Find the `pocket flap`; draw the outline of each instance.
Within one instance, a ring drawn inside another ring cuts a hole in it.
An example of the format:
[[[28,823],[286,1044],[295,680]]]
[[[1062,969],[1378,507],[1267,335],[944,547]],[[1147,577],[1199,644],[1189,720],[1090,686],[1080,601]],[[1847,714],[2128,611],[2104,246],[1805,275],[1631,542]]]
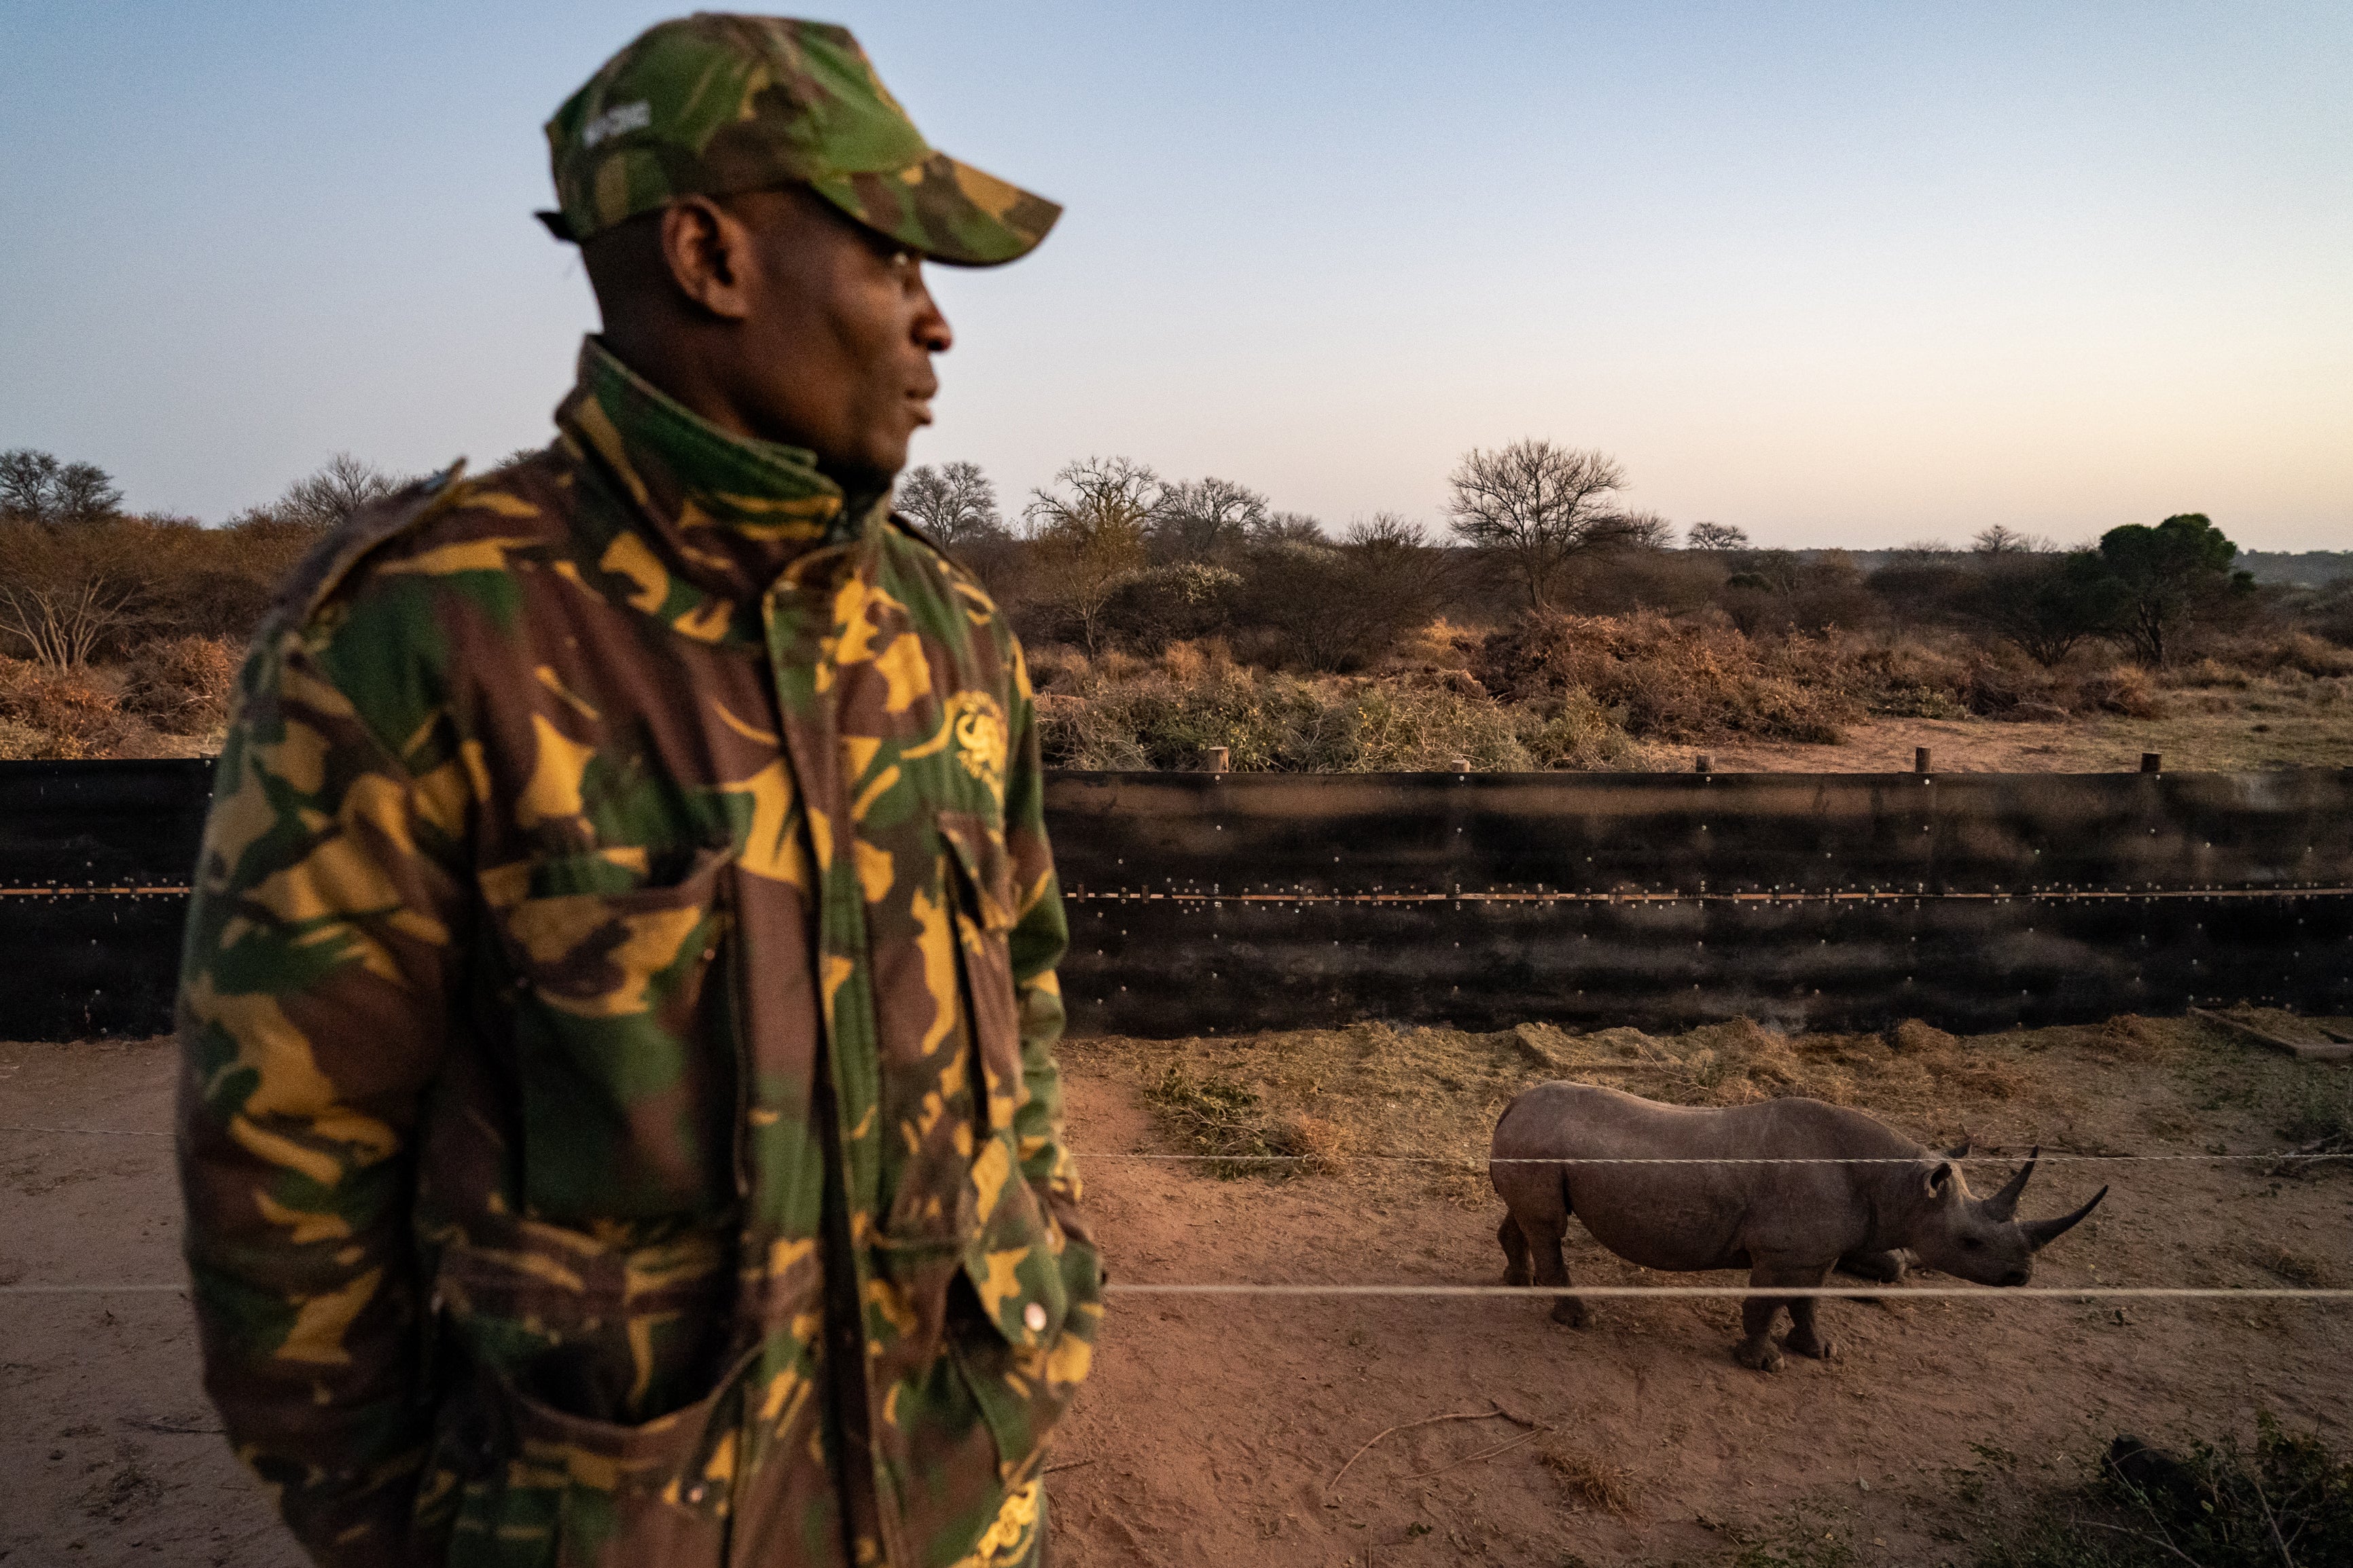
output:
[[[949,845],[952,858],[974,895],[976,912],[985,930],[994,932],[1008,931],[1017,921],[1016,893],[1011,859],[1000,831],[987,826],[974,814],[943,810],[936,816],[940,837]]]

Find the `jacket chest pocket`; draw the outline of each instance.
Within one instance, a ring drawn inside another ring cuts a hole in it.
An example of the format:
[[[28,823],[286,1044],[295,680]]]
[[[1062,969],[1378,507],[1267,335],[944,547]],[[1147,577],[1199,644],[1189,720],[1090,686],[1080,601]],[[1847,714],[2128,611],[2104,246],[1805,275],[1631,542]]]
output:
[[[732,1205],[736,1078],[734,1007],[722,955],[730,921],[724,898],[731,852],[704,847],[670,877],[639,852],[625,850],[539,860],[485,876],[501,946],[512,973],[512,1037],[522,1106],[523,1189],[533,1214],[554,1220],[686,1216]],[[522,897],[500,900],[491,885],[499,877],[521,883]]]
[[[1010,859],[1000,835],[992,833],[978,816],[944,810],[936,817],[939,833],[945,845],[963,995],[986,1086],[990,1130],[1008,1129],[1022,1089],[1021,1047],[1018,1006],[1009,953],[1009,933],[1016,922],[1016,891]]]

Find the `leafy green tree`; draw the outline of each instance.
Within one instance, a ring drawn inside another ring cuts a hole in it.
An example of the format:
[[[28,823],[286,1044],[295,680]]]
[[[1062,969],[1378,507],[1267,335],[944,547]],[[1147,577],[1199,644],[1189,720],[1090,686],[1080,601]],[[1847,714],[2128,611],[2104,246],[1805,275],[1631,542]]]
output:
[[[2171,515],[2155,527],[2126,525],[2109,531],[2099,542],[2096,554],[2115,584],[2118,602],[2107,632],[2152,665],[2164,666],[2187,625],[2211,613],[2232,595],[2253,592],[2253,574],[2232,569],[2239,549],[2202,513]]]

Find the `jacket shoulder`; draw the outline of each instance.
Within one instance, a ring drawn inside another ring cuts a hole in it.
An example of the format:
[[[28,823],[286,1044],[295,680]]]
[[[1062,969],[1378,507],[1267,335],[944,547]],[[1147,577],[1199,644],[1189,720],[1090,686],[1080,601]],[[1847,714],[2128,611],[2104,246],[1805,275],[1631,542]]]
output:
[[[356,511],[318,543],[281,585],[263,622],[263,641],[311,622],[330,602],[357,595],[378,571],[445,554],[471,558],[466,563],[503,564],[503,548],[552,542],[569,536],[569,479],[554,452],[537,455],[477,478],[464,474],[464,460]]]
[[[948,549],[899,513],[890,513],[888,537],[903,567],[924,580],[943,603],[957,604],[976,626],[988,626],[999,636],[1006,635],[1000,610],[976,576],[949,552]]]

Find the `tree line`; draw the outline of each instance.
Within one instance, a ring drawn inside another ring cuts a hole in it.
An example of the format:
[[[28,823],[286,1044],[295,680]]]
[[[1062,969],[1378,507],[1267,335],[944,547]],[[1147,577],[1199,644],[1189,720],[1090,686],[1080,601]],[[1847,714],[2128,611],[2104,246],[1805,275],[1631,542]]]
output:
[[[1125,455],[1075,459],[1008,512],[981,467],[958,460],[909,469],[897,490],[899,510],[983,577],[1032,640],[1068,643],[1092,657],[1216,637],[1249,661],[1338,672],[1371,667],[1437,614],[1495,622],[1565,610],[1607,614],[1639,608],[1716,616],[1752,635],[1882,623],[1962,626],[2054,667],[2087,641],[2105,639],[2152,667],[2170,663],[2198,629],[2245,618],[2259,597],[2230,540],[2202,513],[2116,527],[2085,546],[2064,550],[2000,524],[1983,531],[1968,550],[1915,547],[1864,577],[1836,555],[1757,549],[1736,525],[1698,521],[1683,533],[1658,513],[1627,505],[1624,466],[1606,453],[1534,439],[1464,453],[1451,474],[1441,531],[1385,511],[1335,531],[1229,478],[1169,479]],[[214,530],[182,518],[126,516],[116,482],[99,466],[23,448],[0,453],[0,637],[19,656],[74,668],[152,636],[245,637],[275,581],[316,535],[410,480],[344,453]]]

